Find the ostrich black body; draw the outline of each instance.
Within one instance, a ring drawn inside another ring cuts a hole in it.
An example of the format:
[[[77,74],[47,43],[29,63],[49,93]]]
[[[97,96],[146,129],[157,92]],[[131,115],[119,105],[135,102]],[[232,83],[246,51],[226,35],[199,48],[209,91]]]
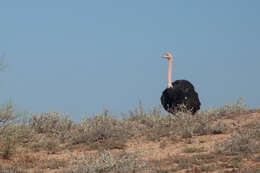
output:
[[[189,81],[185,80],[176,80],[176,81],[172,83],[172,88],[166,88],[163,92],[161,98],[161,102],[165,110],[173,114],[177,111],[179,111],[180,110],[179,105],[185,104],[184,105],[186,106],[187,110],[191,111],[192,114],[195,114],[200,108],[200,101],[198,95],[198,94],[194,89],[194,87]]]

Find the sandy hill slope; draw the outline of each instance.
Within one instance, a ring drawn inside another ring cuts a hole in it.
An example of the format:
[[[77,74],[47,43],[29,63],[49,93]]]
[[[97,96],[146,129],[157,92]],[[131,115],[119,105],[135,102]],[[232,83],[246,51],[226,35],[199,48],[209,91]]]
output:
[[[201,112],[194,116],[187,113],[180,113],[176,116],[166,115],[160,115],[159,111],[153,110],[148,114],[141,111],[132,112],[130,117],[118,120],[106,112],[102,115],[83,120],[78,124],[69,124],[69,120],[61,116],[52,115],[40,115],[31,119],[28,124],[8,126],[1,135],[0,162],[0,172],[12,173],[19,172],[30,172],[101,173],[112,172],[131,173],[138,172],[151,173],[192,172],[196,173],[205,172],[236,172],[251,173],[260,172],[260,110],[246,110],[241,107],[232,106],[225,106],[219,109]],[[45,117],[53,118],[51,120]]]

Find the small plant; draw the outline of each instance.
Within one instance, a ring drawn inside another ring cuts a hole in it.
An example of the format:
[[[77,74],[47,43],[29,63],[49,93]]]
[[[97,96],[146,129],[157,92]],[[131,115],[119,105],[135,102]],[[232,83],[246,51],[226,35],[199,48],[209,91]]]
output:
[[[68,116],[58,112],[48,112],[50,113],[46,113],[39,115],[35,114],[30,117],[29,122],[30,127],[34,129],[37,133],[48,133],[54,136],[56,136],[63,141],[67,138],[67,132],[71,130],[73,123],[72,125],[72,121]]]
[[[247,132],[243,132],[237,133],[232,136],[228,139],[223,142],[224,143],[218,144],[216,146],[216,150],[214,150],[218,153],[221,153],[229,155],[249,155],[259,152],[259,143],[255,138],[255,133],[254,135],[253,131],[245,131]]]
[[[201,135],[216,134],[222,134],[228,131],[229,129],[227,125],[220,121],[218,121],[218,122],[214,124],[210,121],[206,121],[202,119],[200,119],[198,123],[195,123],[194,128],[194,134],[201,136]]]
[[[169,173],[169,171],[168,170],[164,170],[160,169],[155,171],[157,172],[155,173]]]
[[[40,167],[42,169],[57,169],[66,167],[66,163],[67,165],[66,161],[62,160],[52,159],[47,159],[49,160],[44,160]]]
[[[91,148],[89,149],[100,149],[100,150],[116,148],[123,148],[126,141],[132,134],[131,133],[131,123],[126,121],[127,120],[119,120],[110,115],[105,110],[104,114],[95,116],[90,118],[84,118],[81,123],[76,125],[72,131],[70,132],[70,136],[69,138],[72,144],[76,144],[85,143]]]
[[[0,173],[26,173],[28,172],[21,169],[14,167],[5,167],[1,165],[1,162],[0,165]]]
[[[163,108],[154,106],[150,109],[149,113],[144,112],[144,106],[140,103],[138,108],[136,108],[133,110],[129,111],[130,116],[128,120],[137,124],[135,129],[138,129],[140,133],[147,136],[148,140],[156,141],[160,141],[160,138],[166,136],[170,136],[172,131],[170,128],[171,119],[170,115],[164,116],[163,117],[161,113]]]
[[[200,117],[204,117],[206,118],[208,122],[213,120],[217,120],[227,116],[238,115],[242,113],[247,111],[247,105],[245,104],[244,103],[242,98],[241,98],[237,100],[236,103],[231,104],[227,104],[217,109],[211,108],[213,109],[203,110],[201,111],[196,114],[197,117],[202,118]]]
[[[57,152],[59,149],[59,141],[54,139],[51,139],[47,141],[46,142],[44,146],[44,147],[48,152],[48,154],[53,154],[57,153]]]
[[[205,172],[216,171],[217,167],[214,165],[202,165],[201,167],[200,165],[200,170],[201,172]]]
[[[48,151],[46,152],[49,154],[56,154],[60,149],[59,144],[60,144],[59,140],[52,137],[50,138],[46,138],[44,135],[37,143],[33,143],[29,145],[29,148],[34,152],[38,152],[42,150]]]
[[[194,166],[192,165],[201,165],[203,162],[199,159],[195,158],[197,157],[190,156],[192,157],[184,156],[175,156],[173,160],[175,164],[176,162],[177,166],[177,167],[174,168],[174,171],[179,171],[185,169],[190,169]]]
[[[259,173],[260,172],[260,168],[256,167],[246,167],[248,168],[244,168],[241,172],[246,173]]]
[[[222,116],[230,115],[235,114],[240,114],[246,111],[247,110],[247,106],[245,103],[244,105],[243,98],[239,98],[235,104],[229,104],[225,105],[220,108],[219,109],[219,115]]]
[[[216,157],[212,154],[197,154],[192,156],[193,159],[201,162],[202,163],[210,163],[214,162],[215,158]]]
[[[112,155],[109,151],[105,151],[101,153],[96,157],[91,157],[85,158],[87,157],[83,156],[82,161],[74,161],[74,167],[68,170],[66,173],[115,173],[113,172],[120,173],[125,173],[127,172],[132,173],[139,172],[145,170],[146,166],[146,163],[137,159],[137,154],[135,153],[124,153],[124,152],[117,155]]]
[[[225,123],[219,122],[217,123],[216,124],[212,126],[210,130],[211,130],[211,134],[222,134],[228,131],[230,129],[228,127]]]
[[[7,104],[1,107],[0,108],[0,135],[4,133],[6,132],[4,131],[9,125],[14,124],[19,116],[19,115],[14,112],[14,106],[11,104]]]
[[[207,114],[206,112],[198,114],[197,115],[195,118],[194,128],[193,133],[200,136],[203,135],[211,134],[210,133],[210,127],[211,129],[210,123],[212,120],[211,114]]]
[[[187,147],[189,148],[184,148],[183,152],[186,153],[190,153],[203,152],[204,150],[205,149],[201,148]]]
[[[10,155],[15,152],[15,141],[14,136],[5,135],[7,136],[3,137],[2,147],[0,148],[2,148],[3,156],[4,159],[9,159]]]
[[[45,146],[43,142],[36,142],[38,143],[33,143],[29,145],[30,149],[34,152],[38,152],[42,149],[45,149]]]
[[[15,158],[15,166],[19,168],[28,169],[34,168],[37,164],[38,162],[39,164],[39,158],[38,158],[34,155],[29,153],[26,151],[21,151],[23,152],[19,152],[19,156],[16,160]]]
[[[189,113],[182,111],[184,112],[177,112],[173,119],[172,126],[175,127],[175,132],[183,138],[191,138],[193,136],[194,126],[195,119],[193,115]]]

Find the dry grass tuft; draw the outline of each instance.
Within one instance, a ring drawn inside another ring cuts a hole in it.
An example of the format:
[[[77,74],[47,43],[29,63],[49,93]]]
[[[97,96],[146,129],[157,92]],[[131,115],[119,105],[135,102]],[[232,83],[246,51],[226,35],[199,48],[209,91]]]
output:
[[[116,155],[114,155],[110,152],[105,150],[105,151],[101,153],[97,156],[88,156],[90,157],[83,156],[78,162],[78,159],[73,162],[74,167],[66,171],[66,173],[115,173],[113,172],[122,173],[132,173],[139,172],[145,170],[146,166],[146,163],[137,159],[137,154],[135,153],[127,153],[123,152]]]
[[[81,123],[76,125],[73,129],[74,130],[70,131],[69,138],[72,144],[79,144],[84,143],[89,145],[90,149],[109,149],[118,148],[120,149],[124,147],[124,144],[128,138],[132,136],[131,130],[132,128],[131,123],[130,123],[125,120],[121,120],[114,118],[111,114],[110,116],[106,110],[102,115],[97,115],[93,117],[89,118],[84,118]]]
[[[41,115],[36,114],[31,116],[29,120],[29,126],[33,129],[34,129],[36,133],[46,133],[57,137],[63,141],[67,138],[67,132],[71,130],[73,123],[69,116],[62,113],[56,112],[47,112],[49,113],[39,114]]]
[[[222,143],[218,144],[217,144],[215,149],[216,153],[224,154],[229,155],[244,155],[248,156],[256,153],[260,151],[260,144],[259,142],[256,138],[256,134],[254,131],[248,130],[248,131],[236,133]]]
[[[1,165],[1,162],[0,165],[0,173],[26,173],[28,172],[20,168],[12,167],[14,166],[5,167]]]

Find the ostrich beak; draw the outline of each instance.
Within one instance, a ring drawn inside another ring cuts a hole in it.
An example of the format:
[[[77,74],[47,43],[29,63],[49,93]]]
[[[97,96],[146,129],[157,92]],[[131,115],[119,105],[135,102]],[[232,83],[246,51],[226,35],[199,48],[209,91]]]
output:
[[[165,55],[166,56],[161,56],[161,58],[164,58],[169,60],[173,57],[169,56]]]
[[[172,55],[169,53],[167,53],[163,56],[160,57],[165,58],[169,60],[172,59]]]

